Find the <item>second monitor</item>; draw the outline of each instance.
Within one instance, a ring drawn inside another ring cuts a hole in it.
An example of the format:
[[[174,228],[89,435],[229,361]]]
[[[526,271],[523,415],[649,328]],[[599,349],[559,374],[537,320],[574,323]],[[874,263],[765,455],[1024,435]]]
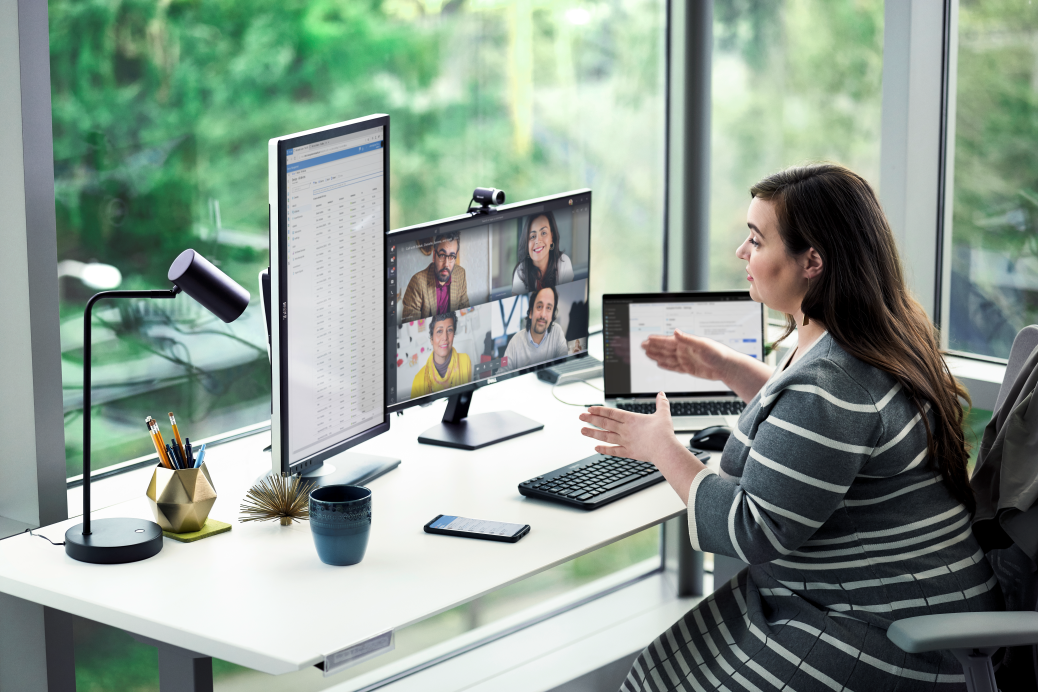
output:
[[[388,286],[387,325],[388,411],[393,411],[450,397],[442,423],[420,435],[419,442],[472,450],[543,428],[542,424],[509,411],[467,416],[472,394],[476,388],[587,355],[591,192],[586,189],[499,207],[495,214],[464,215],[400,229],[387,234]]]

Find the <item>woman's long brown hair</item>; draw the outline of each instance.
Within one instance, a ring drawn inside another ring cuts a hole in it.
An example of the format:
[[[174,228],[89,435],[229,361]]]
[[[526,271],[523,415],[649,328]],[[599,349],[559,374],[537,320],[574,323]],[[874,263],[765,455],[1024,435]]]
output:
[[[928,445],[927,466],[943,475],[953,495],[973,513],[976,503],[967,478],[968,451],[962,426],[964,414],[960,399],[970,402],[968,393],[949,371],[938,345],[937,331],[919,303],[909,294],[893,234],[874,192],[864,179],[844,167],[828,163],[789,168],[763,179],[751,188],[751,196],[774,203],[784,246],[795,257],[813,247],[823,259],[822,274],[811,281],[801,306],[805,316],[822,324],[842,348],[855,357],[895,377],[921,415],[926,428]],[[783,339],[793,331],[795,323],[789,314]],[[929,403],[935,419],[932,428],[925,405]]]

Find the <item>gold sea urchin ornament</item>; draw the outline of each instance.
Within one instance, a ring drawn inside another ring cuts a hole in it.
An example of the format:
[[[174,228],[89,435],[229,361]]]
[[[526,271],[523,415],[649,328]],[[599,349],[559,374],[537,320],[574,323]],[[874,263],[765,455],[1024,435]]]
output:
[[[279,520],[282,526],[287,526],[297,520],[309,520],[309,493],[315,485],[313,481],[301,481],[297,475],[290,478],[277,474],[273,474],[260,481],[249,490],[243,503],[240,507],[240,512],[247,516],[239,517],[239,522]]]

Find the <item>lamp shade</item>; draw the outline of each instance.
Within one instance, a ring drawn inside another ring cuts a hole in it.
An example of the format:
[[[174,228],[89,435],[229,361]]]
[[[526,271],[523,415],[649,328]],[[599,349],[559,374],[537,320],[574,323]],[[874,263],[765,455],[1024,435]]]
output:
[[[244,312],[248,305],[250,297],[249,292],[214,265],[192,249],[186,249],[172,263],[168,272],[168,279],[207,309],[226,323],[234,322]]]

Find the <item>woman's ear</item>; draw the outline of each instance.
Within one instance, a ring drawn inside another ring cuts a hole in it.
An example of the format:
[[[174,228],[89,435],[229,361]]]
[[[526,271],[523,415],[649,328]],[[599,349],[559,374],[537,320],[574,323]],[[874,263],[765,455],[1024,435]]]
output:
[[[810,280],[819,276],[822,272],[824,265],[821,255],[812,247],[807,250],[803,255],[800,263],[802,267],[804,277]]]

